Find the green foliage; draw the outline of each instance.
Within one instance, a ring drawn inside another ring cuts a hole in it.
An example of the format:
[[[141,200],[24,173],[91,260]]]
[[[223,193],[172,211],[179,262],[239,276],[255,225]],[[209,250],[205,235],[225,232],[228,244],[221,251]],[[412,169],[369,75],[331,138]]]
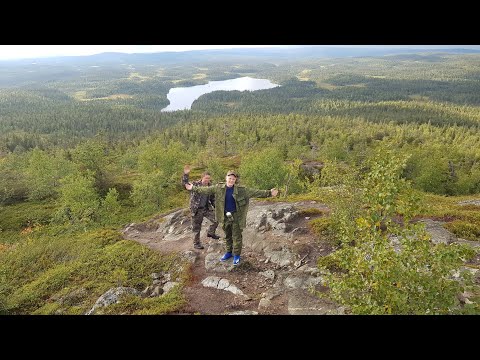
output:
[[[32,281],[19,288],[10,295],[8,299],[9,308],[14,312],[20,308],[24,311],[29,312],[42,305],[44,301],[48,300],[49,296],[62,289],[68,283],[73,280],[72,276],[75,271],[78,264],[74,263],[69,264],[59,264],[49,269]]]
[[[0,206],[0,227],[1,231],[15,231],[19,232],[27,227],[31,226],[46,225],[55,208],[55,204],[51,201],[47,202],[43,201],[44,202],[26,202],[4,206]]]
[[[122,240],[121,234],[112,230],[98,230],[86,233],[62,233],[57,230],[56,236],[51,230],[32,232],[32,237],[5,252],[0,252],[0,300],[5,299],[5,311],[13,314],[46,313],[84,313],[91,308],[98,297],[109,289],[121,283],[125,286],[134,287],[140,291],[151,284],[150,274],[154,272],[169,271],[174,279],[183,277],[174,266],[179,260],[172,256],[163,256],[134,242]],[[47,305],[52,303],[57,303],[60,305]]]
[[[83,239],[88,242],[95,245],[96,248],[104,248],[105,246],[114,244],[124,239],[118,231],[110,229],[99,229],[91,232],[86,236]]]
[[[213,65],[205,60],[165,61],[135,63],[135,73],[125,65],[85,68],[80,76],[73,63],[38,68],[38,65],[6,65],[0,76],[0,204],[0,215],[0,243],[9,244],[0,248],[0,311],[22,312],[22,306],[36,313],[83,313],[102,289],[120,281],[127,283],[132,273],[117,263],[106,271],[112,279],[97,282],[86,270],[82,281],[93,289],[92,296],[66,308],[57,302],[36,301],[37,297],[48,297],[63,276],[57,265],[78,258],[79,253],[101,252],[121,239],[108,230],[75,235],[79,227],[84,231],[103,225],[118,226],[163,211],[188,205],[188,193],[180,188],[179,181],[184,163],[195,163],[211,172],[214,182],[223,181],[227,168],[240,169],[241,184],[266,189],[278,187],[288,200],[317,200],[331,204],[331,217],[313,220],[311,228],[330,236],[345,250],[357,244],[362,250],[350,258],[363,264],[361,255],[370,250],[364,243],[381,243],[388,234],[405,240],[409,220],[422,204],[421,214],[448,221],[446,227],[461,237],[478,240],[479,209],[455,206],[456,199],[422,194],[422,198],[399,179],[411,180],[415,189],[443,195],[479,194],[480,190],[480,103],[478,54],[463,55],[409,54],[398,56],[351,58],[300,57],[295,59],[264,58],[245,64],[237,58],[225,57]],[[189,111],[159,112],[167,103],[166,95],[171,87],[236,77],[250,73],[283,85],[277,88],[253,92],[216,92],[200,97]],[[411,154],[405,166],[398,160],[366,164],[365,160],[382,143],[389,143],[394,154]],[[321,174],[307,182],[300,170],[300,159],[326,162]],[[412,286],[427,288],[426,282],[401,268],[400,260],[393,256],[388,273],[413,277]],[[430,246],[416,249],[419,267],[439,248]],[[47,225],[54,209],[54,203],[22,202],[28,199],[48,199],[59,197],[55,222]],[[27,286],[16,295],[18,306],[7,302],[15,290],[42,276],[37,290]],[[389,296],[396,291],[416,296],[415,290],[403,286],[385,290]],[[392,312],[408,311],[396,294],[390,302],[400,304]],[[388,245],[377,245],[386,249],[378,254],[380,263],[386,257]],[[451,298],[453,287],[445,284],[445,297]],[[349,273],[344,266],[330,266],[341,273]],[[383,298],[367,284],[379,303]],[[438,295],[441,310],[448,301]],[[387,275],[379,275],[384,284],[389,284]],[[74,292],[79,280],[69,282]],[[422,230],[411,239],[423,239]],[[206,77],[198,80],[199,67]],[[68,221],[69,227],[57,226]],[[439,289],[430,287],[432,295]]]
[[[68,174],[73,172],[73,164],[62,157],[62,153],[53,154],[49,154],[35,147],[31,152],[27,153],[27,164],[25,171],[26,181],[28,185],[28,198],[31,200],[39,200],[51,197],[55,197],[58,193],[60,185],[60,180]]]
[[[94,186],[94,178],[92,173],[87,170],[85,176],[78,173],[68,175],[63,179],[61,180],[60,197],[59,201],[60,205],[60,209],[57,211],[55,220],[58,222],[69,221],[72,223],[87,223],[93,220],[99,208],[99,199]]]
[[[94,184],[97,190],[103,190],[107,183],[108,182],[105,170],[107,162],[107,146],[105,142],[97,136],[95,138],[87,140],[77,145],[71,152],[71,156],[73,161],[78,167],[81,173],[84,174],[88,172],[93,175],[95,182]]]
[[[308,225],[312,232],[318,236],[322,239],[327,240],[332,242],[336,245],[339,245],[339,243],[335,241],[335,234],[331,217],[323,217],[315,219],[308,221]]]
[[[225,181],[225,177],[228,170],[228,169],[223,166],[221,162],[218,158],[210,158],[206,163],[206,170],[211,174],[212,182],[214,183],[223,182]]]
[[[158,171],[158,172],[145,175],[139,180],[134,181],[133,186],[133,190],[131,194],[131,197],[135,205],[141,209],[145,213],[152,213],[160,210],[164,202],[167,193],[166,188],[166,181],[162,172]]]
[[[25,156],[22,154],[10,154],[4,158],[0,158],[0,204],[7,204],[24,199],[27,195],[28,187],[22,172],[22,170],[25,166]]]
[[[476,241],[480,241],[480,222],[469,222],[462,220],[455,220],[452,222],[450,222],[444,225],[447,229],[460,238]]]
[[[418,209],[415,197],[408,190],[408,185],[400,176],[407,160],[384,148],[368,164],[369,171],[364,176],[362,182],[362,206],[357,208],[352,227],[341,233],[342,247],[325,259],[319,259],[319,265],[329,272],[325,277],[333,299],[348,307],[353,314],[445,314],[454,312],[458,304],[457,295],[466,286],[451,278],[451,273],[460,267],[466,258],[472,257],[474,253],[469,247],[454,245],[433,245],[423,228],[408,221],[414,217]],[[403,224],[393,222],[394,215],[401,215]],[[392,243],[394,238],[398,243],[398,249]],[[340,223],[340,230],[345,226]]]
[[[167,182],[178,182],[178,174],[182,173],[184,164],[187,163],[188,155],[183,144],[177,141],[165,145],[162,141],[158,140],[150,144],[144,145],[141,149],[139,154],[138,167],[143,174],[148,174],[155,173],[160,171]]]
[[[287,173],[283,193],[285,197],[289,194],[301,193],[305,191],[308,187],[308,179],[304,175],[301,166],[303,161],[299,159],[295,159],[294,161],[285,165],[286,171]]]
[[[110,188],[105,198],[101,200],[99,212],[100,221],[104,224],[112,224],[116,223],[117,217],[121,210],[121,205],[119,201],[119,195],[118,191],[114,188]]]
[[[113,272],[112,273],[112,277],[118,287],[121,287],[128,279],[128,275],[126,270],[122,268],[115,268]]]
[[[334,234],[334,242],[345,243],[350,243],[354,237],[355,229],[355,219],[358,215],[358,209],[362,207],[362,195],[363,191],[358,185],[358,180],[360,176],[359,171],[356,167],[340,162],[334,161],[327,161],[322,169],[321,176],[316,176],[314,180],[309,187],[311,192],[330,205],[331,211],[330,215],[331,219],[330,223],[330,227]]]
[[[242,163],[239,168],[240,178],[243,184],[254,188],[263,189],[279,188],[279,187],[284,185],[287,178],[287,170],[277,149],[267,149],[258,153],[252,153],[245,155],[242,159]]]

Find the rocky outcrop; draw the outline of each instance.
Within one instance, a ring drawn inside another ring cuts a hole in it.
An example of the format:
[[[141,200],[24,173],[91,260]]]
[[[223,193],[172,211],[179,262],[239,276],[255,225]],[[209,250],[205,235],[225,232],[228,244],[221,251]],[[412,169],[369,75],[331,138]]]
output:
[[[236,295],[240,295],[246,298],[248,298],[248,296],[243,293],[240,289],[233,284],[230,284],[229,280],[224,278],[222,278],[215,276],[209,276],[202,281],[202,285],[205,287],[209,287],[216,288],[216,289],[228,291]]]
[[[420,222],[425,223],[425,230],[430,234],[432,242],[435,244],[441,244],[439,243],[449,244],[455,241],[456,239],[455,235],[450,232],[443,227],[443,222],[436,221],[429,219],[425,219]]]
[[[345,314],[345,308],[325,297],[319,298],[316,294],[326,290],[323,286],[323,275],[316,265],[316,259],[333,251],[332,247],[326,243],[317,243],[315,235],[309,230],[308,222],[328,211],[326,205],[313,201],[306,201],[291,203],[252,200],[247,217],[247,226],[243,232],[243,247],[241,266],[234,267],[231,259],[224,262],[218,261],[224,252],[223,232],[219,229],[222,240],[205,239],[206,251],[193,251],[192,247],[189,210],[185,209],[176,210],[162,217],[156,218],[142,224],[130,224],[124,231],[125,237],[141,242],[159,251],[174,250],[182,255],[186,263],[194,267],[202,266],[199,277],[201,291],[226,291],[230,293],[222,296],[238,298],[253,306],[256,310],[238,311],[229,314],[273,314],[312,315]],[[448,244],[467,240],[458,239],[444,227],[442,222],[424,218],[425,228],[434,244]],[[166,288],[164,283],[153,284],[142,296],[161,296],[176,285],[172,282]],[[396,252],[401,251],[401,240],[393,235],[390,240]],[[463,294],[463,302],[470,301],[468,294]],[[205,229],[209,223],[206,219],[201,229]],[[225,314],[225,309],[221,308],[217,314]],[[472,246],[480,245],[480,242],[470,242]],[[163,282],[163,275],[155,280]]]
[[[459,205],[471,205],[480,206],[480,199],[473,199],[471,200],[467,200],[458,202]]]
[[[110,289],[99,297],[93,306],[85,315],[91,315],[95,313],[98,308],[105,307],[117,303],[119,303],[122,296],[130,294],[135,295],[140,295],[140,292],[134,288],[128,287],[118,287]]]
[[[110,289],[99,297],[93,306],[85,315],[94,315],[99,308],[106,307],[113,304],[121,302],[121,298],[126,295],[133,295],[145,298],[148,297],[157,297],[166,294],[172,290],[176,286],[180,283],[171,280],[171,273],[153,273],[149,276],[152,278],[152,284],[147,286],[144,290],[140,292],[134,288],[128,287],[119,287]]]

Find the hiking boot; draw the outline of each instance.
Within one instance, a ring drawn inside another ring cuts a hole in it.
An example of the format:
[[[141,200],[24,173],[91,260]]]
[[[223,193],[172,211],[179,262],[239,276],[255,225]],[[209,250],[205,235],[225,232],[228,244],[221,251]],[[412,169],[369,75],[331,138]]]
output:
[[[220,236],[219,236],[215,234],[207,234],[207,238],[208,237],[215,239],[215,240],[220,239]]]
[[[220,258],[220,262],[221,260],[222,262],[227,260],[232,257],[232,253],[231,252],[227,252]]]
[[[235,266],[239,265],[240,261],[240,255],[234,255],[233,264]]]
[[[194,246],[195,249],[204,249],[204,246],[200,243],[195,243]]]

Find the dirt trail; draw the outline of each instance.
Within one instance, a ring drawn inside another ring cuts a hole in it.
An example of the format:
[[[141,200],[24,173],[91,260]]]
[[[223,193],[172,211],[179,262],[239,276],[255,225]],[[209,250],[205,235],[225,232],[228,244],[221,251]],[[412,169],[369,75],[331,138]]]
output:
[[[304,298],[320,306],[307,306],[305,311],[327,311],[332,309],[332,305],[310,294],[309,289],[322,290],[319,279],[315,276],[316,258],[332,251],[330,244],[321,244],[307,226],[308,220],[322,216],[322,212],[307,216],[299,215],[298,210],[315,208],[324,212],[329,211],[324,205],[313,201],[294,203],[279,203],[252,201],[247,219],[247,227],[243,234],[243,247],[240,266],[234,267],[231,259],[225,263],[218,261],[224,252],[224,234],[220,225],[216,233],[222,237],[218,241],[205,236],[209,221],[203,220],[201,240],[206,249],[198,250],[193,248],[189,214],[187,210],[174,211],[161,218],[152,219],[146,223],[131,225],[125,229],[124,234],[126,238],[134,240],[162,253],[176,252],[187,253],[194,261],[191,267],[191,276],[184,289],[187,300],[185,307],[178,313],[191,314],[225,314],[239,312],[250,314],[292,314],[292,295],[295,303]],[[218,288],[204,286],[202,281],[212,276],[222,279],[238,289],[244,294],[234,293]]]
[[[326,289],[322,285],[322,275],[316,266],[317,259],[333,251],[331,244],[318,238],[309,228],[308,221],[323,216],[329,211],[325,205],[312,201],[289,203],[261,201],[251,201],[247,218],[247,226],[243,233],[243,247],[240,266],[234,267],[231,259],[224,263],[218,261],[224,252],[224,234],[220,225],[216,232],[222,239],[216,240],[206,237],[206,230],[210,221],[203,220],[201,240],[206,249],[194,250],[190,223],[189,209],[180,209],[140,224],[132,224],[124,230],[124,236],[163,253],[173,252],[181,254],[191,261],[190,278],[183,289],[188,303],[177,312],[181,314],[207,314],[212,315],[235,314],[301,314],[306,315],[321,314],[344,314],[344,308],[326,299],[313,295],[312,290],[325,293]],[[444,222],[427,219],[417,219],[426,223],[426,229],[432,237],[433,244],[457,242],[466,243],[474,247],[480,246],[479,242],[458,239],[443,227]],[[467,265],[475,273],[476,281],[480,284],[480,271],[476,271],[480,263],[480,254]]]

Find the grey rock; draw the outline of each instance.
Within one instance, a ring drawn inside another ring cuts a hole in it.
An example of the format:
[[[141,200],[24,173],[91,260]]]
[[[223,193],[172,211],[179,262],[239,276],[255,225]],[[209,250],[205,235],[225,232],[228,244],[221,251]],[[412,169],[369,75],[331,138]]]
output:
[[[161,286],[156,286],[153,290],[151,294],[150,293],[150,297],[157,297],[163,294],[164,292],[164,291]]]
[[[271,251],[265,250],[265,256],[270,259],[270,261],[283,267],[292,264],[292,263],[294,259],[294,255],[287,249],[285,248],[280,251]]]
[[[303,283],[304,279],[301,276],[289,275],[284,281],[283,283],[285,287],[293,289],[297,289],[301,287]]]
[[[197,254],[194,251],[190,250],[186,250],[181,253],[182,257],[188,261],[190,263],[194,264],[197,258]]]
[[[456,240],[455,236],[450,232],[443,227],[443,222],[436,221],[429,219],[425,219],[420,222],[425,223],[425,230],[431,235],[431,239],[433,243],[437,244],[441,243],[448,244]]]
[[[303,282],[301,286],[303,289],[307,289],[308,290],[312,288],[315,289],[317,285],[321,285],[323,281],[322,277],[315,277],[311,276],[306,279]]]
[[[141,295],[142,297],[146,297],[150,295],[151,291],[153,290],[153,286],[147,286],[141,293]]]
[[[273,280],[275,277],[275,272],[272,270],[267,270],[263,272],[259,272],[259,275],[261,275],[269,279]]]
[[[279,288],[271,288],[269,289],[263,293],[262,294],[262,298],[264,298],[268,300],[271,300],[280,295],[283,293],[283,290]]]
[[[236,295],[245,296],[246,296],[243,292],[234,285],[232,284],[230,284],[227,288],[223,289],[230,292]]]
[[[301,271],[305,273],[309,274],[313,276],[320,274],[320,270],[319,269],[315,267],[311,267],[306,264],[298,268],[298,271]]]
[[[340,315],[345,313],[345,308],[336,304],[332,301],[316,297],[305,292],[296,291],[289,294],[288,307],[288,313],[292,315]]]
[[[220,277],[214,276],[209,276],[203,280],[201,282],[204,287],[210,287],[217,288],[218,284],[221,279]]]
[[[266,309],[271,306],[271,301],[269,299],[265,298],[261,298],[258,305],[258,309],[261,310]]]
[[[458,244],[463,244],[468,245],[475,248],[478,247],[480,247],[480,241],[476,241],[468,240],[460,238],[457,238],[455,242],[460,243]]]
[[[225,314],[227,315],[258,315],[258,312],[257,312],[250,310],[246,310],[242,311],[236,311]]]
[[[217,288],[221,290],[223,290],[229,287],[230,286],[230,282],[226,279],[222,278],[218,283]]]
[[[170,292],[173,288],[179,284],[178,282],[170,281],[163,286],[163,293],[166,294]]]
[[[162,276],[162,274],[160,273],[153,273],[149,276],[154,280],[156,280],[161,278]]]
[[[223,254],[217,253],[208,253],[205,257],[205,266],[206,270],[207,270],[219,273],[225,273],[229,271],[233,268],[233,257],[228,260],[224,262],[219,261],[222,255]]]
[[[139,291],[133,288],[129,287],[119,287],[115,288],[112,288],[99,297],[93,306],[85,315],[93,315],[98,308],[107,306],[119,302],[120,297],[127,294],[140,295],[142,294]]]
[[[472,200],[467,200],[458,202],[459,205],[473,205],[480,206],[480,199],[474,199]]]

